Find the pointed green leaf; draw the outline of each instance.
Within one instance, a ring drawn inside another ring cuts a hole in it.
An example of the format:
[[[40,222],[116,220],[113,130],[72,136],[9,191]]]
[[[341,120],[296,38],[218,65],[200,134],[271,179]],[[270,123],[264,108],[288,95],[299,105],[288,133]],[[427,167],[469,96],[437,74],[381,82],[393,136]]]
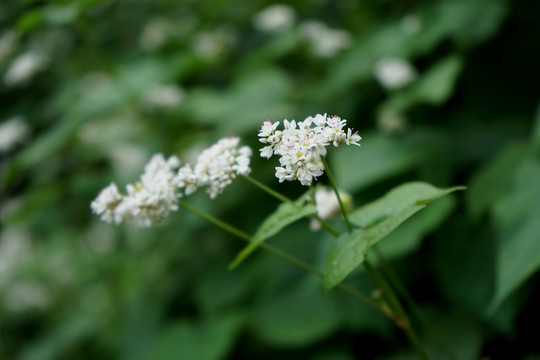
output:
[[[426,235],[432,232],[437,228],[445,221],[455,208],[456,202],[453,197],[449,196],[440,199],[427,206],[424,210],[420,212],[406,221],[386,237],[384,241],[379,243],[378,248],[385,256],[388,259],[404,256],[413,252],[419,248]]]
[[[250,331],[266,343],[281,347],[301,347],[316,343],[336,330],[340,324],[340,314],[337,305],[332,297],[328,296],[318,287],[297,284],[292,288],[270,297],[264,297],[260,303],[256,304],[250,313]]]
[[[425,206],[423,205],[418,205],[406,209],[366,230],[361,229],[357,229],[351,233],[347,233],[339,237],[336,242],[331,248],[327,256],[324,280],[324,286],[327,291],[337,285],[344,280],[346,276],[352,272],[357,266],[363,263],[368,249],[387,235],[408,218]]]
[[[452,192],[466,188],[459,186],[446,189],[439,189],[427,183],[419,182],[410,182],[397,187],[389,192],[385,196],[362,207],[349,214],[349,219],[353,224],[363,228],[370,227],[377,223],[398,213],[417,205],[424,205],[434,200]]]
[[[403,222],[415,213],[425,207],[427,203],[454,191],[464,189],[463,187],[455,187],[447,189],[439,189],[427,183],[413,182],[397,187],[381,198],[353,212],[349,216],[350,222],[362,228],[341,236],[331,248],[327,256],[324,283],[325,289],[329,290],[338,284],[358,266],[363,263],[368,249],[390,233]]]
[[[303,205],[305,206],[299,205],[305,202],[305,195],[296,202],[297,206],[287,203],[283,203],[278,206],[277,210],[268,217],[260,226],[252,238],[250,243],[239,253],[233,263],[229,267],[231,270],[237,266],[259,246],[267,239],[279,233],[282,229],[304,217],[315,214],[317,210],[315,206],[311,204]]]
[[[539,239],[540,229],[540,206],[538,200],[540,196],[540,189],[538,185],[540,181],[540,163],[532,159],[528,159],[521,164],[512,178],[513,182],[513,189],[495,205],[494,212],[495,224],[497,229],[498,245],[496,260],[496,269],[495,294],[488,311],[494,311],[514,291],[534,273],[540,268],[540,243]]]
[[[184,319],[177,322],[166,328],[158,335],[155,343],[150,350],[148,356],[144,356],[143,359],[162,360],[185,359],[217,360],[226,358],[228,354],[231,350],[236,336],[242,327],[244,320],[242,314],[221,314],[206,321],[193,321]],[[212,347],[207,345],[212,343]]]
[[[503,197],[512,191],[512,176],[516,171],[523,159],[531,153],[529,145],[525,143],[518,143],[507,146],[504,150],[486,165],[474,174],[469,183],[470,185],[466,198],[467,206],[472,218],[477,219],[490,209]]]

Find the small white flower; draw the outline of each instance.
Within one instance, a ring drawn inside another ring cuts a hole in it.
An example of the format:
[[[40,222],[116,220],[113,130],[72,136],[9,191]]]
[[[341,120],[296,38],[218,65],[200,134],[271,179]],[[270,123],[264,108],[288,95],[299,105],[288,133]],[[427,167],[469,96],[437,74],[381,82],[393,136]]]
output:
[[[388,89],[398,89],[404,87],[416,78],[416,72],[414,68],[410,63],[403,59],[397,58],[386,57],[378,60],[375,65],[374,70],[374,74],[379,83],[384,87]]]
[[[7,120],[0,125],[0,153],[6,152],[10,150],[19,143],[25,138],[28,132],[28,126],[23,116],[16,116]]]
[[[292,173],[288,170],[285,168],[281,167],[277,167],[275,168],[276,172],[276,176],[278,179],[280,183],[281,183],[286,180],[290,181],[293,180],[292,177]]]
[[[228,137],[220,140],[215,144],[201,153],[198,158],[196,164],[193,169],[188,165],[181,168],[178,173],[176,183],[179,188],[185,188],[185,193],[189,194],[195,191],[198,187],[208,186],[207,191],[212,199],[222,192],[232,181],[238,174],[247,175],[250,173],[250,159],[252,152],[248,146],[238,147],[240,139],[237,137]]]
[[[274,133],[276,129],[279,124],[279,122],[272,123],[270,120],[266,120],[261,127],[261,129],[258,136],[261,137],[268,137]]]
[[[257,14],[252,20],[254,27],[261,31],[271,33],[276,33],[283,32],[291,28],[294,22],[295,14],[294,9],[288,5],[280,4],[275,4],[266,8]]]

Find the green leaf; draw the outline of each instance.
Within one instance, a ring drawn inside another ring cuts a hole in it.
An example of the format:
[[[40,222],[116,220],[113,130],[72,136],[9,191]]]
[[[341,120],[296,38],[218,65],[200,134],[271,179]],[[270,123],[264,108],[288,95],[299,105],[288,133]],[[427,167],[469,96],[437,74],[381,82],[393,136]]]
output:
[[[418,205],[424,205],[434,200],[457,190],[464,190],[466,187],[459,186],[446,189],[439,189],[427,183],[419,182],[410,182],[397,187],[389,192],[385,196],[358,209],[349,214],[349,219],[353,224],[363,228],[369,227],[402,211]]]
[[[415,182],[399,186],[380,199],[373,202],[351,213],[349,219],[353,224],[362,227],[350,233],[342,235],[331,248],[327,256],[324,283],[325,289],[329,290],[338,284],[358,266],[364,262],[368,249],[389,234],[399,225],[432,201],[454,191],[464,189],[463,187],[455,187],[447,189],[439,189],[427,183]]]
[[[331,289],[344,280],[346,276],[352,272],[356,267],[364,262],[366,255],[368,249],[387,235],[408,218],[425,206],[419,205],[404,210],[368,229],[369,230],[358,229],[340,236],[335,244],[330,250],[327,257],[324,281],[324,286],[327,291]]]
[[[291,111],[290,105],[286,101],[286,96],[290,93],[292,86],[290,79],[285,73],[273,68],[266,68],[261,70],[251,71],[238,79],[227,91],[218,91],[207,88],[201,88],[191,91],[189,98],[185,101],[187,110],[195,117],[199,123],[216,126],[217,131],[224,133],[239,133],[250,131],[259,126],[266,120]]]
[[[540,243],[538,235],[540,231],[540,205],[538,201],[540,197],[540,163],[532,159],[524,161],[513,176],[513,190],[496,204],[494,211],[495,223],[497,228],[498,244],[496,263],[496,283],[495,294],[488,311],[496,310],[499,305],[528,278],[540,268]]]
[[[284,291],[277,296],[267,297],[251,311],[250,323],[253,332],[267,343],[283,347],[300,347],[315,343],[325,338],[339,327],[341,318],[338,307],[332,297],[327,295],[314,283],[309,281],[308,286],[296,284],[292,291]]]
[[[184,359],[215,360],[225,359],[232,346],[234,339],[238,333],[243,322],[242,318],[234,314],[211,318],[205,322],[197,323],[190,321],[183,320],[168,328],[162,333],[147,359],[163,360]]]
[[[416,164],[421,155],[420,151],[416,148],[410,148],[386,136],[376,133],[363,134],[362,147],[356,151],[344,151],[349,149],[340,149],[330,154],[334,173],[336,178],[340,180],[340,187],[351,192],[360,190],[381,180],[390,177],[408,170]],[[359,167],[357,164],[363,164]]]
[[[279,233],[282,229],[304,217],[315,214],[317,210],[313,204],[301,205],[305,201],[304,196],[296,202],[297,206],[287,203],[283,203],[278,206],[277,210],[268,217],[260,226],[252,238],[250,244],[243,249],[228,268],[233,269],[239,265],[244,260],[267,239]]]
[[[463,59],[457,56],[450,56],[437,63],[430,68],[428,70],[410,90],[417,103],[418,102],[423,102],[437,105],[441,104],[447,100],[453,92],[454,86],[461,69],[463,66]]]
[[[522,160],[530,151],[528,144],[515,144],[508,147],[499,155],[485,166],[472,177],[466,199],[469,212],[473,218],[479,218],[502,197],[512,190],[512,177]]]
[[[410,218],[388,235],[383,242],[378,245],[378,249],[384,254],[387,259],[404,256],[416,250],[420,245],[424,237],[433,231],[443,222],[447,219],[455,207],[455,198],[450,197],[444,197],[433,203],[415,216]]]
[[[463,59],[458,56],[450,56],[432,65],[425,73],[420,76],[418,80],[405,90],[397,93],[380,106],[383,108],[392,109],[395,111],[404,111],[418,104],[423,104],[442,105],[453,94],[456,82],[459,74],[463,66]]]

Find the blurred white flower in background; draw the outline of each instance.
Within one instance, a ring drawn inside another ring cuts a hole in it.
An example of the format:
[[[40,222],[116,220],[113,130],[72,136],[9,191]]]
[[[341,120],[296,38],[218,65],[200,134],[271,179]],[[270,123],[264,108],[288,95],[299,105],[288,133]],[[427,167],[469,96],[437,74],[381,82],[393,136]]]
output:
[[[377,127],[383,132],[388,134],[392,134],[401,132],[406,129],[407,125],[407,119],[400,113],[396,111],[390,110],[384,110],[378,115],[377,120]]]
[[[211,31],[200,32],[195,36],[193,46],[195,52],[199,55],[207,59],[211,60],[221,55],[236,42],[237,38],[236,32],[233,28],[225,26],[225,27]]]
[[[416,71],[410,63],[404,59],[391,57],[383,57],[378,60],[375,65],[373,71],[376,78],[383,87],[389,89],[398,89],[405,86],[415,79],[416,75]]]
[[[13,51],[16,45],[17,39],[17,37],[15,31],[11,30],[7,30],[1,35],[0,36],[0,63],[2,63]]]
[[[15,214],[20,210],[24,203],[24,196],[17,196],[19,197],[4,198],[0,204],[0,222],[5,223],[11,216]]]
[[[275,33],[283,32],[291,28],[295,19],[295,11],[291,6],[282,4],[275,4],[264,9],[255,15],[252,21],[254,27],[262,32]]]
[[[163,19],[154,19],[148,22],[142,31],[139,41],[142,48],[147,51],[156,51],[165,44],[171,35],[173,28],[172,24],[168,21]]]
[[[323,187],[319,187],[315,192],[314,198],[318,217],[324,220],[328,219],[340,213],[340,207],[338,199],[334,191],[331,189]],[[340,196],[345,208],[350,208],[352,204],[352,199],[351,195],[343,191],[339,190]],[[321,228],[320,222],[316,219],[311,219],[310,226],[311,230],[315,231]]]
[[[349,33],[341,29],[335,29],[329,28],[326,24],[319,21],[309,20],[302,23],[300,27],[300,31],[302,36],[307,39],[312,46],[316,54],[321,57],[326,58],[333,57],[339,52],[350,46],[352,42],[352,39]]]
[[[24,262],[24,260],[29,254],[31,247],[31,242],[29,236],[25,231],[18,228],[11,227],[4,230],[0,233],[0,285],[5,284],[10,279],[15,266]]]
[[[43,54],[36,51],[30,51],[20,55],[14,59],[9,68],[4,76],[4,83],[8,86],[13,87],[23,85],[29,82],[34,75],[45,68],[48,62],[47,57]]]
[[[414,14],[409,14],[402,18],[401,24],[403,31],[407,34],[412,35],[417,33],[422,29],[422,25],[420,20],[419,17]]]
[[[26,122],[24,117],[19,115],[11,118],[0,124],[0,153],[6,152],[10,150],[19,143],[23,141],[28,134],[29,130],[29,126]]]
[[[174,108],[181,104],[181,103],[184,98],[184,91],[179,86],[173,85],[157,85],[149,88],[143,95],[143,100],[145,104],[151,107],[158,108]]]
[[[26,280],[22,281],[18,281],[11,284],[5,289],[4,296],[4,304],[7,309],[11,311],[22,311],[33,308],[42,309],[47,307],[51,302],[51,297],[43,284],[34,280]]]

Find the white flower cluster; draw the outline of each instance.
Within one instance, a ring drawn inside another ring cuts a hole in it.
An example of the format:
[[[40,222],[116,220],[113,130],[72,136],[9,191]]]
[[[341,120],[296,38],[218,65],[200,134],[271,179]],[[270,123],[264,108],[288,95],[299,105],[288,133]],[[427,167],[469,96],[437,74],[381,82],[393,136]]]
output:
[[[198,187],[209,186],[208,192],[211,198],[215,198],[239,174],[247,175],[250,171],[250,163],[251,149],[246,146],[238,148],[240,139],[236,137],[224,138],[200,154],[193,170],[188,164],[178,170],[181,163],[175,155],[166,160],[161,154],[154,155],[150,161],[145,167],[145,171],[138,182],[127,185],[127,195],[120,193],[116,185],[112,183],[101,191],[98,196],[91,204],[91,208],[94,213],[100,215],[103,222],[119,224],[130,220],[139,226],[146,227],[165,218],[173,211],[178,210],[177,199],[182,196],[182,192],[188,195],[194,192]]]
[[[357,132],[353,132],[350,128],[345,132],[344,128],[346,121],[337,116],[327,117],[326,113],[322,115],[318,114],[314,117],[308,117],[302,122],[284,120],[284,131],[276,130],[280,122],[273,123],[269,121],[264,122],[259,132],[260,142],[268,145],[259,150],[262,157],[269,158],[273,155],[280,155],[280,167],[276,167],[276,176],[280,182],[298,180],[304,185],[309,186],[313,179],[323,174],[324,166],[319,156],[326,156],[326,147],[331,143],[336,147],[342,144],[361,146],[357,143],[362,139]]]
[[[211,198],[215,198],[239,174],[248,175],[250,172],[250,159],[252,152],[250,148],[246,146],[238,148],[240,139],[237,137],[230,137],[219,140],[216,144],[202,152],[197,159],[197,163],[193,169],[188,165],[181,168],[178,174],[178,186],[185,189],[186,196],[192,193],[198,188],[204,186],[209,186],[207,191]]]
[[[147,227],[151,225],[153,221],[159,221],[178,209],[177,199],[180,195],[175,185],[176,173],[175,169],[180,165],[178,158],[172,155],[167,161],[161,154],[155,154],[145,168],[145,170],[139,182],[127,185],[127,195],[121,194],[118,190],[117,186],[113,183],[101,191],[98,196],[91,204],[91,208],[95,214],[101,214],[101,219],[108,223],[114,222],[118,224],[127,221],[134,221],[138,226]]]

